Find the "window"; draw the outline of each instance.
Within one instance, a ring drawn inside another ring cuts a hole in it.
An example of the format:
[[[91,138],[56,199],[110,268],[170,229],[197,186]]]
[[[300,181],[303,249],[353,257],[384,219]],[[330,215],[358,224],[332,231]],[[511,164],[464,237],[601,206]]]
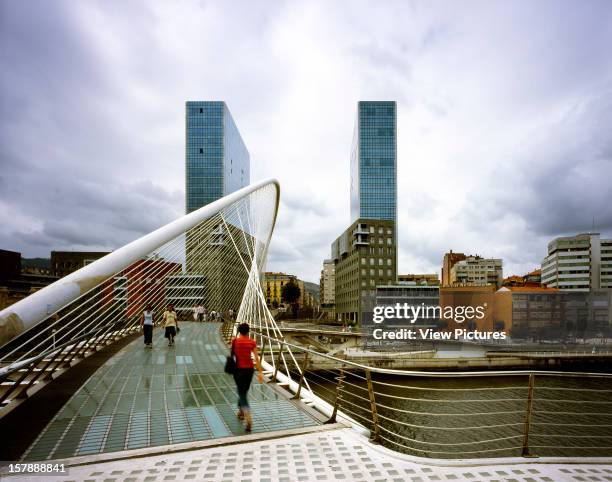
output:
[[[381,227],[379,227],[378,232],[379,234],[383,234],[383,228]]]
[[[373,226],[370,226],[369,230],[371,234],[374,234],[375,230]]]
[[[366,258],[361,258],[361,265],[365,265],[366,263]]]
[[[391,245],[392,244],[392,240],[391,238],[387,238],[387,245]]]
[[[384,275],[384,271],[383,269],[379,269],[378,272],[379,277],[382,277]]]
[[[391,266],[392,262],[392,261],[391,259],[387,259],[387,266]]]
[[[200,148],[199,151],[200,154],[203,154],[203,148]]]
[[[199,113],[203,113],[203,108],[199,108]]]
[[[370,258],[370,265],[373,266],[375,261],[374,258]]]
[[[392,271],[391,269],[387,269],[387,276],[392,277]]]
[[[375,271],[374,269],[370,269],[370,275],[373,276],[375,275]]]
[[[380,267],[381,266],[383,265],[383,259],[378,259],[378,263]]]

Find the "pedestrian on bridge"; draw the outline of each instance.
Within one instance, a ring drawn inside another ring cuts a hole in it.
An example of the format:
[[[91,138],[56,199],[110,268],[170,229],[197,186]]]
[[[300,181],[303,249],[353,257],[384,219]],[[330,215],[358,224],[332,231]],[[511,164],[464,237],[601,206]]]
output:
[[[166,310],[163,315],[163,318],[165,330],[165,337],[169,339],[168,346],[174,346],[174,339],[178,331],[178,324],[177,315],[172,304],[169,304]]]
[[[233,376],[237,387],[238,397],[238,408],[237,417],[246,422],[246,431],[250,432],[252,428],[252,417],[247,395],[250,388],[254,372],[254,361],[258,371],[258,378],[259,382],[263,382],[263,372],[257,350],[257,344],[255,340],[251,339],[248,335],[250,327],[247,323],[241,323],[238,328],[238,336],[232,341],[232,351],[236,360],[236,369]]]
[[[147,304],[146,308],[141,319],[140,323],[143,329],[144,341],[145,346],[152,349],[152,345],[153,325],[154,324],[153,317],[153,310],[151,304]]]

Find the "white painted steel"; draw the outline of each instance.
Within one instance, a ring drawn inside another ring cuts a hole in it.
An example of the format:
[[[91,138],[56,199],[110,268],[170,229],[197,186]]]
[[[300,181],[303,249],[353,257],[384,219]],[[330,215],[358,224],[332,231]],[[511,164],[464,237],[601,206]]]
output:
[[[276,189],[276,200],[272,226],[273,229],[279,204],[280,188],[278,181],[274,179],[268,179],[250,185],[209,204],[166,225],[136,240],[25,298],[0,312],[0,347],[21,333],[30,329],[46,318],[69,304],[81,295],[148,254],[227,207],[266,186],[273,185]]]

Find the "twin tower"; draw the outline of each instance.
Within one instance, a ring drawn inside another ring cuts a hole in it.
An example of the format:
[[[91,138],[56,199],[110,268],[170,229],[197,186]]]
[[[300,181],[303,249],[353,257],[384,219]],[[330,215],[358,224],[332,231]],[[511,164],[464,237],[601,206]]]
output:
[[[396,101],[360,101],[358,105],[350,158],[350,212],[351,224],[332,245],[332,256],[336,270],[336,312],[342,320],[359,322],[363,311],[369,309],[368,302],[376,292],[376,286],[395,283],[397,276],[397,118]],[[221,101],[191,101],[186,103],[186,213],[191,212],[249,184],[250,180],[250,156],[226,104]],[[204,259],[194,259],[187,248],[187,272],[203,284],[213,286],[222,282],[218,277],[233,277],[237,295],[224,299],[199,300],[209,309],[220,311],[237,308],[246,279],[246,273],[218,271]],[[208,242],[212,249],[223,249],[223,226],[217,226],[214,231],[200,233],[200,242]],[[204,292],[211,293],[215,291],[207,288]]]

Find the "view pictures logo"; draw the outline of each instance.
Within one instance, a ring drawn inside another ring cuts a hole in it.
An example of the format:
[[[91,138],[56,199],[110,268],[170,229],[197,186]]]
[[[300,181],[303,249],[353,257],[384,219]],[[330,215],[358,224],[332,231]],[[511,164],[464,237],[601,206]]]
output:
[[[395,320],[402,319],[408,320],[411,324],[420,319],[434,319],[453,320],[458,323],[475,320],[482,320],[485,314],[487,303],[477,306],[446,306],[443,308],[439,306],[420,304],[422,305],[413,305],[396,303],[395,306],[375,306],[373,312],[373,323],[381,323],[386,320],[391,319]]]

